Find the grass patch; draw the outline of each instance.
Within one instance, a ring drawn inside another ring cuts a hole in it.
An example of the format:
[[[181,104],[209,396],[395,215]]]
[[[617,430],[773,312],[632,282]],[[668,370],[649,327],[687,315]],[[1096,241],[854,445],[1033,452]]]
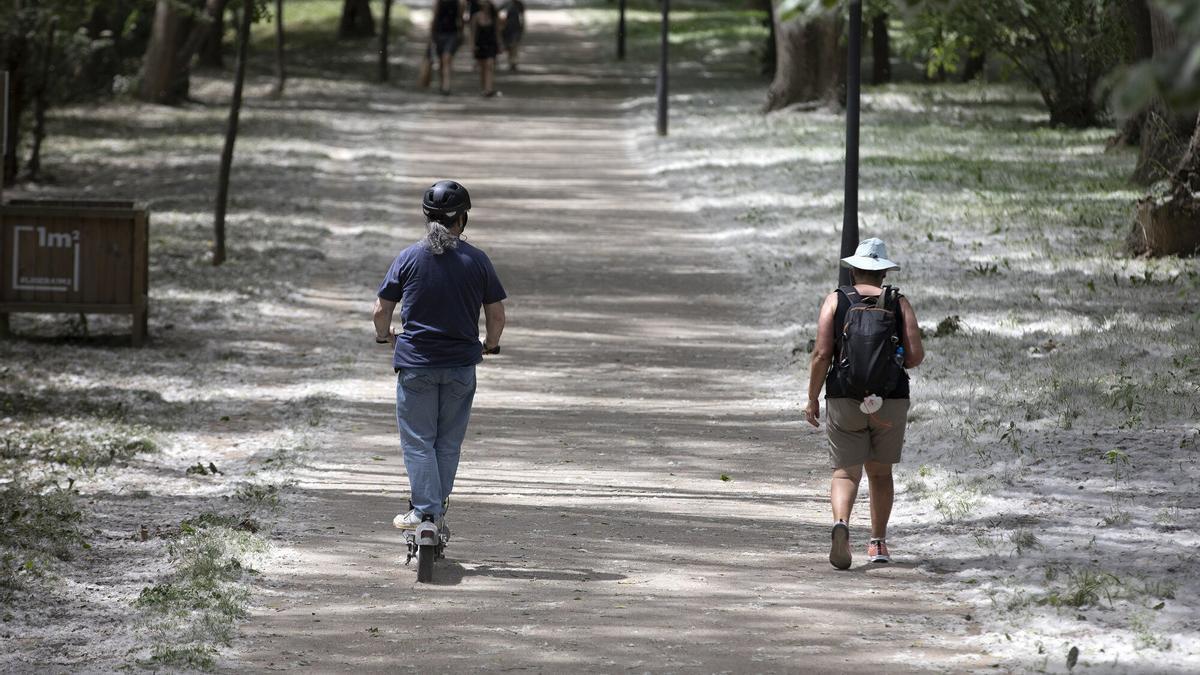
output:
[[[179,538],[170,544],[168,551],[175,570],[167,579],[144,589],[133,604],[144,612],[144,620],[150,631],[153,644],[143,666],[205,669],[212,668],[217,645],[228,645],[233,638],[236,621],[246,616],[245,607],[250,595],[243,580],[254,571],[244,562],[248,556],[266,551],[265,541],[250,532],[230,526],[230,521],[213,513],[181,523]]]
[[[139,454],[157,451],[157,445],[147,430],[136,428],[98,428],[90,426],[81,429],[70,427],[52,427],[48,429],[39,429],[17,426],[4,432],[0,439],[0,460],[10,463],[37,461],[60,465],[66,468],[93,471],[98,468],[124,462]]]
[[[719,65],[728,62],[731,55],[743,55],[745,63],[760,57],[769,33],[765,12],[760,10],[738,9],[702,2],[689,2],[679,6],[672,5],[668,40],[672,48],[672,57],[675,61]],[[626,44],[629,57],[634,60],[647,60],[657,54],[660,37],[661,13],[654,3],[631,2],[626,12]],[[575,10],[585,19],[605,32],[615,35],[616,9],[595,9],[591,10]]]
[[[76,503],[77,492],[71,480],[65,487],[54,483],[31,483],[18,479],[0,486],[0,598],[7,600],[15,590],[22,588],[28,579],[42,576],[55,560],[69,560],[78,550],[89,547],[79,527],[83,517]]]

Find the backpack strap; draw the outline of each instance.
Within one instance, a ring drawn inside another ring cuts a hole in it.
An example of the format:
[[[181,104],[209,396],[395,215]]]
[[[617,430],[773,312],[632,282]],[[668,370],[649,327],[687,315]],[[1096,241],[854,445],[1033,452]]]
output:
[[[842,286],[837,289],[849,302],[851,306],[862,301],[862,297],[852,285],[845,286]]]

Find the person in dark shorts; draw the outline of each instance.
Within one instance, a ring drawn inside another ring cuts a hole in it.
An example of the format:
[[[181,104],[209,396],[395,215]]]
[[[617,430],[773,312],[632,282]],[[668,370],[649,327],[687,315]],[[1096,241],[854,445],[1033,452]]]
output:
[[[827,425],[833,474],[831,484],[831,502],[834,520],[830,558],[831,565],[846,570],[851,564],[848,522],[864,469],[868,476],[872,532],[867,551],[869,562],[890,562],[886,541],[886,532],[894,498],[892,465],[900,461],[909,406],[908,376],[902,372],[897,385],[884,399],[870,395],[864,400],[852,398],[835,375],[834,356],[839,354],[846,316],[852,302],[847,293],[865,298],[878,298],[883,291],[882,283],[887,272],[901,267],[889,260],[884,242],[873,237],[861,242],[853,256],[842,259],[842,266],[850,268],[853,288],[839,289],[826,297],[819,314],[817,335],[811,362],[806,419],[813,427],[819,426],[820,406],[818,398],[824,385],[826,393]],[[900,294],[896,319],[896,343],[902,348],[903,368],[915,368],[923,361],[924,353],[917,318],[907,298]]]
[[[505,322],[503,301],[507,295],[489,258],[483,251],[460,239],[472,204],[466,188],[456,181],[442,180],[426,189],[422,202],[427,223],[425,237],[397,254],[377,291],[373,317],[376,343],[393,345],[392,364],[396,374],[396,411],[402,451],[411,491],[409,508],[393,518],[395,528],[414,529],[427,518],[441,524],[454,484],[476,389],[476,366],[486,354],[497,354]],[[479,339],[479,316],[482,308],[487,330],[482,344]],[[402,326],[398,332],[392,325],[394,311],[399,306]]]
[[[470,22],[474,41],[474,55],[479,65],[482,89],[482,95],[486,97],[495,96],[494,77],[495,60],[498,53],[500,44],[499,29],[499,14],[492,0],[480,0],[479,9],[471,18]]]
[[[461,43],[463,26],[463,14],[464,6],[461,0],[435,0],[430,32],[432,45],[439,62],[440,88],[442,95],[450,94],[452,64],[453,57]]]
[[[505,7],[502,32],[503,45],[508,56],[509,70],[514,71],[518,70],[519,50],[525,28],[525,6],[523,0],[510,0]]]

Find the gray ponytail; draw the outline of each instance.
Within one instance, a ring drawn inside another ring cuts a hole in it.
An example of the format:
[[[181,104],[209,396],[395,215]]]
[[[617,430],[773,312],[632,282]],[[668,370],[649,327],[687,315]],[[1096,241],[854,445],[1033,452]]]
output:
[[[458,237],[451,233],[446,226],[436,221],[427,221],[427,232],[424,241],[425,246],[435,255],[439,255],[443,253],[448,249],[453,249],[457,247],[459,241]]]

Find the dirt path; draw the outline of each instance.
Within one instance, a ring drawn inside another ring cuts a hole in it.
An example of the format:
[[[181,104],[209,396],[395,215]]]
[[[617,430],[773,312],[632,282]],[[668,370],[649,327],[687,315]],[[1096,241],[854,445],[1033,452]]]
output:
[[[827,564],[827,473],[823,437],[800,427],[798,411],[782,406],[768,326],[761,326],[737,255],[685,214],[673,212],[666,187],[637,165],[622,109],[634,78],[606,68],[606,58],[559,10],[531,15],[537,33],[520,76],[501,75],[502,99],[474,97],[473,74],[460,66],[456,96],[446,99],[390,89],[366,106],[347,107],[338,117],[346,152],[324,169],[341,180],[327,182],[319,216],[340,233],[328,259],[342,262],[343,275],[297,297],[298,307],[319,313],[342,350],[327,357],[346,366],[340,379],[324,383],[339,392],[332,417],[341,444],[323,448],[298,470],[297,503],[281,526],[279,555],[263,567],[259,603],[224,668],[468,672],[472,670],[718,672],[848,671],[885,663],[888,670],[961,669],[985,664],[953,643],[971,627],[960,607],[910,561],[837,573]],[[456,176],[471,188],[475,206],[468,235],[494,259],[511,296],[503,356],[479,367],[479,393],[450,514],[453,540],[433,586],[415,585],[415,569],[403,566],[401,538],[389,523],[408,495],[393,419],[393,382],[386,352],[371,345],[368,310],[374,287],[394,252],[417,236],[420,216],[411,204],[422,186],[439,176]],[[366,203],[396,215],[396,228],[355,227],[354,214]],[[855,551],[861,556],[864,528],[859,526]]]

